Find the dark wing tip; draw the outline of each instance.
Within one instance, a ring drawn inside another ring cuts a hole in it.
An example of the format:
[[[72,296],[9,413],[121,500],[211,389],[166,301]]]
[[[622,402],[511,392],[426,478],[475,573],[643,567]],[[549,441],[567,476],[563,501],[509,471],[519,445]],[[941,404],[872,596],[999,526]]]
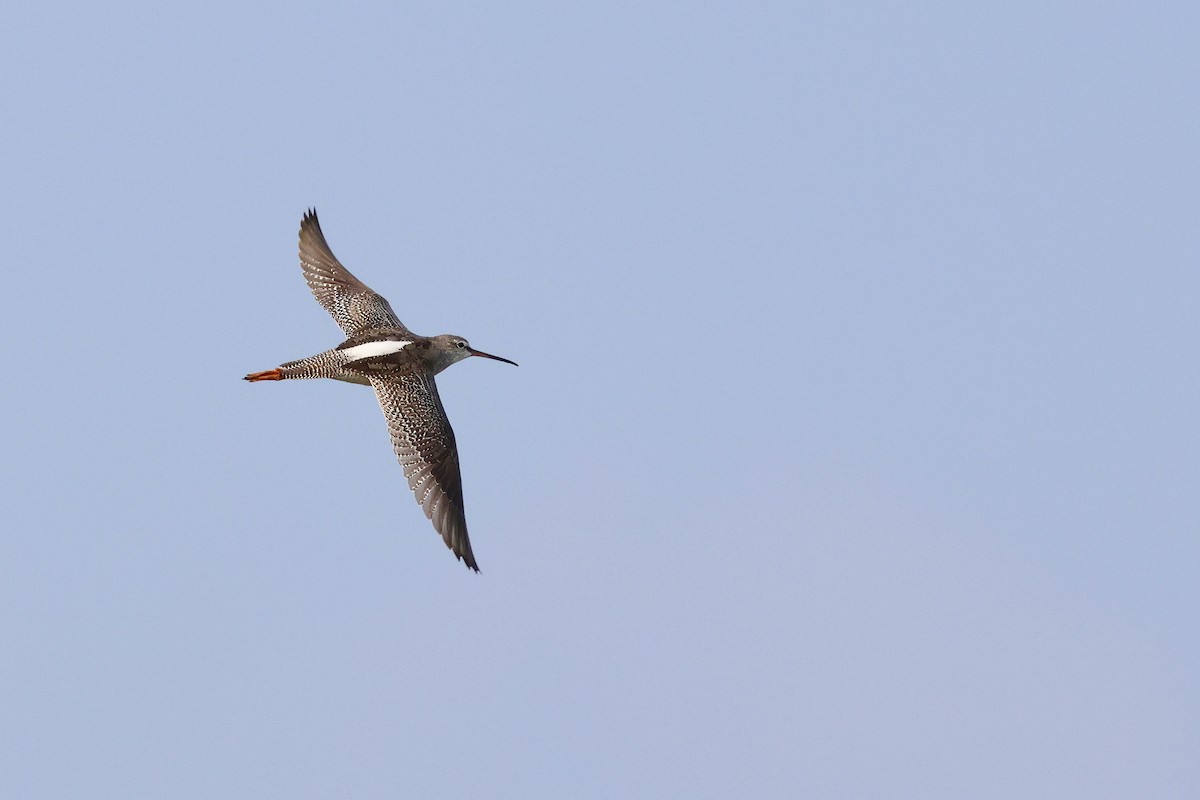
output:
[[[481,572],[480,571],[473,554],[471,546],[469,541],[464,534],[463,540],[461,543],[454,541],[447,541],[446,543],[457,559],[463,562],[470,569],[477,573]]]
[[[451,490],[446,498],[448,508],[452,509],[451,514],[444,516],[436,510],[430,517],[435,529],[442,537],[444,542],[458,560],[463,562],[468,568],[478,573],[480,570],[476,562],[466,528],[466,522],[462,510],[462,500],[460,492],[456,503],[451,499],[455,493]],[[446,485],[434,477],[440,491],[447,492]],[[453,479],[456,483],[460,480],[455,468]],[[457,463],[457,455],[452,457]]]
[[[302,234],[307,230],[314,228],[319,235],[321,230],[316,210],[315,208],[308,208],[303,216],[300,229]]]

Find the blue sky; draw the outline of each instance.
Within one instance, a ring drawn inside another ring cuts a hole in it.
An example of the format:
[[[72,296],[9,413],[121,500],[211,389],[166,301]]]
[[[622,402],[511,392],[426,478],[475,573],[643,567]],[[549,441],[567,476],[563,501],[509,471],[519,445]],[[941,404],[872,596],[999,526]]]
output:
[[[0,794],[15,797],[456,797],[1191,798],[1200,793],[1200,565],[1198,276],[1200,12],[1187,3],[821,4],[233,4],[175,10],[105,3],[13,7],[0,34],[0,156],[7,284],[2,516]],[[303,286],[295,234],[306,207],[316,206],[333,250],[420,334],[454,332],[522,367],[470,360],[438,378],[459,442],[478,576],[454,561],[410,497],[370,391],[332,381],[246,385],[240,376],[338,344],[339,332]]]

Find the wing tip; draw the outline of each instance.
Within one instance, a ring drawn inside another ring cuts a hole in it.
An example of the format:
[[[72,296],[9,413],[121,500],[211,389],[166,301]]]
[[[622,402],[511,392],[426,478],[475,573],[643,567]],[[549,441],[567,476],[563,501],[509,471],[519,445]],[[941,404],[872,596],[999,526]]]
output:
[[[462,533],[462,537],[460,541],[455,541],[456,537],[452,537],[445,541],[458,560],[462,561],[467,567],[478,574],[480,570],[474,557],[470,542],[464,529]]]
[[[470,569],[477,573],[481,572],[476,562],[469,544],[467,542],[465,549],[460,551],[460,549],[452,545],[448,545],[458,560],[462,561]]]
[[[316,234],[320,234],[321,230],[319,221],[315,207],[311,207],[307,209],[302,218],[300,229],[301,235],[310,230],[315,229]]]

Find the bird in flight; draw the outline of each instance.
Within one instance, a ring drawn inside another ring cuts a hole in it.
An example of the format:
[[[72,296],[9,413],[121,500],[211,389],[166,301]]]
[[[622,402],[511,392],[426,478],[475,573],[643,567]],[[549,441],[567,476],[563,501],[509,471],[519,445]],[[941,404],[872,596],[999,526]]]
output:
[[[447,545],[470,569],[479,572],[469,541],[465,517],[459,460],[454,434],[439,397],[434,376],[451,365],[474,355],[515,365],[513,361],[473,349],[464,337],[448,334],[426,337],[414,334],[400,322],[387,300],[359,280],[337,260],[323,236],[315,210],[309,210],[302,219],[299,235],[299,257],[304,277],[319,304],[332,316],[348,338],[337,346],[316,355],[282,364],[278,368],[246,375],[244,379],[251,382],[317,378],[330,378],[373,387],[388,425],[392,445],[417,501]]]

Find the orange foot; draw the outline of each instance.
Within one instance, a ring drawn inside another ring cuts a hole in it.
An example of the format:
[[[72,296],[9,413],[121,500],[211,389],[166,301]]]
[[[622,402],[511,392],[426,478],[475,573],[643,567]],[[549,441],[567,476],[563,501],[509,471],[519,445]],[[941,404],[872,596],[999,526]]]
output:
[[[283,380],[281,369],[273,369],[271,370],[253,373],[245,376],[243,379],[251,382],[268,380]]]

